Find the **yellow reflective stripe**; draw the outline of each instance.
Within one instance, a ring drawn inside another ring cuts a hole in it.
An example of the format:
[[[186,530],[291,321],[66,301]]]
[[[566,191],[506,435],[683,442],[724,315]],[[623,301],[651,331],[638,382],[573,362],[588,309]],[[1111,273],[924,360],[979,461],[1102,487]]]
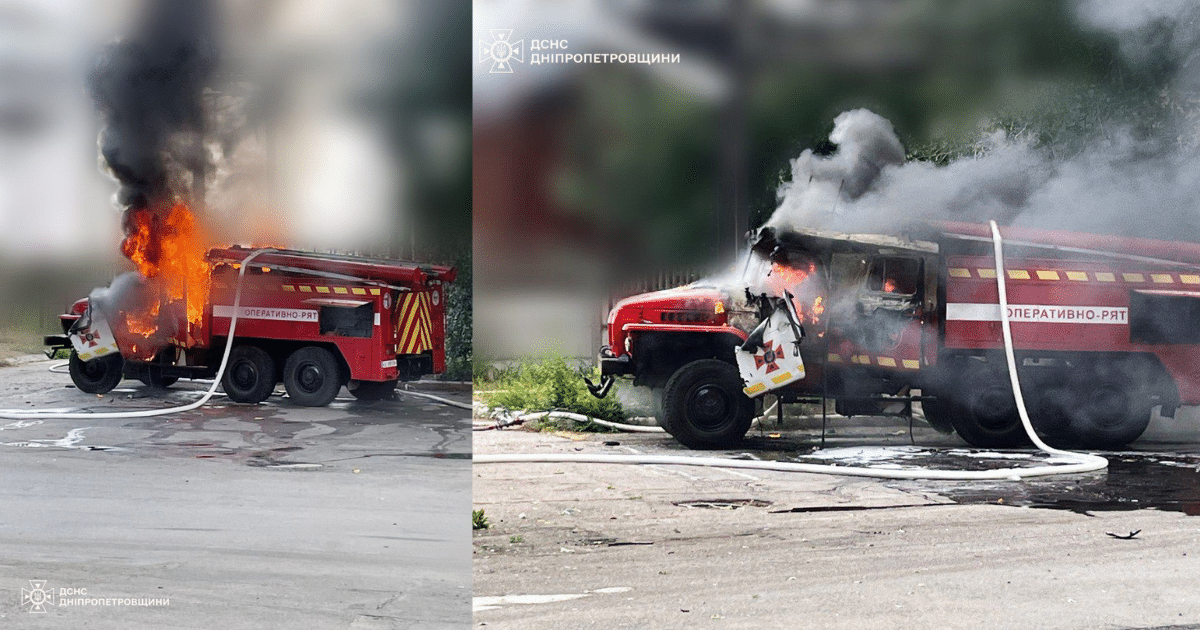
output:
[[[352,293],[355,295],[366,295],[367,293],[366,289],[356,287],[351,289]]]
[[[1095,275],[1097,281],[1104,282],[1116,282],[1115,274],[1108,272],[1096,272]]]
[[[1068,279],[1074,281],[1088,281],[1088,276],[1086,272],[1076,271],[1068,271],[1065,272]]]
[[[963,278],[970,278],[971,276],[969,269],[963,268],[950,268],[949,273],[950,277]]]
[[[772,378],[772,382],[776,384],[780,384],[792,378],[793,374],[789,371]]]
[[[1039,280],[1059,280],[1060,277],[1057,271],[1047,270],[1037,270],[1036,273]]]
[[[1031,279],[1028,271],[1024,270],[1008,270],[1007,272],[1010,279],[1016,279],[1027,280]]]
[[[1145,278],[1143,274],[1137,273],[1122,273],[1122,277],[1125,282],[1144,282]]]
[[[920,365],[919,360],[904,359],[902,362],[904,368],[909,369],[919,369]]]
[[[980,278],[989,279],[996,279],[996,274],[995,269],[989,268],[980,268],[976,270],[976,271]]]
[[[1153,283],[1169,284],[1174,282],[1174,277],[1170,274],[1159,274],[1151,273],[1151,279]]]
[[[1187,284],[1200,284],[1200,275],[1185,274],[1181,274],[1179,277],[1181,282]]]
[[[345,287],[334,287],[333,289],[335,294],[341,294],[343,295],[348,294],[348,289]]]
[[[744,391],[747,395],[752,396],[766,389],[766,385],[762,383],[758,383],[750,387],[744,388]]]
[[[886,367],[897,367],[896,359],[889,357],[877,357],[878,365]]]

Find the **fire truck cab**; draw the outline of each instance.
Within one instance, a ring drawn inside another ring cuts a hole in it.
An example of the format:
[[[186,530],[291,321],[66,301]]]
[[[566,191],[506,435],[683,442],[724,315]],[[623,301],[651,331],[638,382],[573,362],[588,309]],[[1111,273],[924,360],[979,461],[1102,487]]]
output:
[[[1003,355],[998,294],[990,233],[986,225],[943,223],[923,227],[902,237],[759,229],[736,276],[628,298],[614,306],[607,321],[607,342],[600,352],[602,382],[592,392],[604,396],[614,377],[623,376],[652,389],[659,423],[685,445],[695,448],[725,447],[739,441],[749,428],[757,404],[768,391],[784,402],[832,400],[836,411],[844,416],[912,413],[912,403],[920,401],[926,421],[943,432],[955,431],[966,441],[979,447],[1014,447],[1028,442],[1019,421]],[[1023,391],[1037,431],[1050,443],[1096,448],[1120,447],[1136,439],[1147,426],[1154,406],[1170,416],[1179,404],[1200,404],[1200,245],[1012,228],[1004,228],[1009,311]],[[787,296],[805,330],[799,347],[804,377],[778,386],[751,387],[747,372],[736,367],[734,350],[759,352],[758,367],[769,371],[777,348],[758,345],[749,336],[771,312],[762,305],[768,295]]]
[[[456,276],[453,268],[357,257],[273,249],[254,258],[239,281],[239,268],[251,251],[236,247],[209,250],[207,258],[211,268],[208,297],[200,323],[187,320],[183,307],[167,304],[177,312],[167,344],[149,350],[136,347],[144,341],[129,331],[120,316],[104,318],[92,309],[88,299],[79,300],[60,318],[64,334],[46,337],[45,344],[54,349],[71,348],[70,371],[74,384],[87,393],[107,393],[124,377],[136,378],[151,386],[169,386],[179,378],[213,378],[228,345],[232,343],[222,381],[224,392],[236,403],[257,403],[267,399],[281,381],[293,403],[320,407],[332,401],[344,384],[355,397],[369,400],[389,397],[398,382],[445,370],[444,338],[445,288]],[[228,337],[239,283],[242,289],[234,338]]]

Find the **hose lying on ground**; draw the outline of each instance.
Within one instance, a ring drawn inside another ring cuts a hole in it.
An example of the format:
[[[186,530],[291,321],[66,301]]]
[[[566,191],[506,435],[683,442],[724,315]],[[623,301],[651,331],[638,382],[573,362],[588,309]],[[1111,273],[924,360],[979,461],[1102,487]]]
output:
[[[1021,422],[1031,441],[1043,452],[1074,462],[1068,464],[975,471],[959,471],[930,469],[904,470],[773,461],[733,460],[723,458],[662,455],[623,455],[578,453],[562,454],[475,454],[472,461],[477,464],[504,463],[580,463],[682,465],[708,467],[800,472],[894,479],[985,480],[1018,480],[1022,478],[1089,472],[1106,469],[1108,461],[1098,456],[1054,449],[1043,442],[1034,430],[1024,403],[1017,372],[1008,309],[1001,237],[996,223],[991,221],[1002,331],[1009,374]]]
[[[219,368],[211,386],[200,398],[193,402],[185,405],[161,409],[90,413],[84,412],[41,412],[34,410],[22,410],[0,409],[0,419],[117,419],[151,417],[191,411],[205,404],[215,393],[220,383],[230,355],[239,315],[244,276],[249,262],[261,254],[274,251],[271,247],[253,251],[241,261],[227,341]]]
[[[431,400],[446,405],[471,410],[474,408],[470,403],[463,403],[446,398],[430,394],[405,389],[397,392],[402,395],[410,395]]]
[[[614,422],[572,412],[556,411],[529,413],[521,415],[505,414],[497,423],[472,429],[476,431],[493,430],[546,418],[550,418],[571,420],[578,423],[591,423],[624,432],[637,433],[666,433],[662,426],[640,425]],[[777,400],[754,419],[752,426],[762,421],[773,413],[778,404]]]

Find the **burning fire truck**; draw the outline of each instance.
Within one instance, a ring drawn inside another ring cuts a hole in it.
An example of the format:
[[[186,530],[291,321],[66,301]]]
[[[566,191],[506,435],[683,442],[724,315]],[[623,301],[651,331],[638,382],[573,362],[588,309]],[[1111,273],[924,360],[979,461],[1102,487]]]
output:
[[[760,229],[735,276],[627,298],[613,308],[607,320],[607,344],[600,349],[601,384],[588,383],[594,395],[605,396],[615,377],[624,375],[653,390],[659,423],[682,443],[696,449],[736,444],[749,429],[757,403],[769,391],[782,402],[832,402],[840,415],[912,414],[912,404],[919,401],[929,424],[979,447],[1014,447],[1027,443],[1006,370],[995,264],[988,225],[943,222],[926,226],[903,237]],[[1090,448],[1118,448],[1138,438],[1148,425],[1154,407],[1171,417],[1179,405],[1200,405],[1200,244],[1017,228],[1002,228],[1010,322],[1022,388],[1035,428],[1048,442]]]
[[[254,257],[245,270],[234,338],[229,336],[241,264],[252,251],[234,247],[208,250],[198,271],[187,275],[193,285],[166,299],[133,300],[137,304],[152,303],[152,320],[131,309],[105,313],[89,297],[75,302],[68,313],[60,316],[64,334],[45,337],[50,348],[71,350],[69,367],[72,380],[83,392],[102,394],[111,390],[126,376],[154,386],[169,386],[180,378],[212,378],[216,373],[227,344],[233,344],[222,380],[224,392],[236,403],[258,403],[268,398],[281,380],[291,400],[306,407],[330,404],[344,384],[355,397],[368,400],[388,397],[398,382],[445,370],[444,338],[445,288],[456,276],[454,268],[357,257],[273,249]]]

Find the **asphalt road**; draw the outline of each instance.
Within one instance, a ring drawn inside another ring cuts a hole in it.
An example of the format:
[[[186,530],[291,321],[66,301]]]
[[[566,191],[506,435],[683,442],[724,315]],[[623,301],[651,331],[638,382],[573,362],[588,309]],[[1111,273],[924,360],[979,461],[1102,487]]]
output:
[[[1130,452],[1114,454],[1110,472],[1022,481],[984,482],[887,481],[839,476],[670,466],[627,466],[584,464],[477,464],[474,469],[474,506],[484,510],[491,527],[474,532],[475,626],[529,630],[579,628],[766,628],[782,624],[804,628],[1003,628],[1007,629],[1200,628],[1200,520],[1188,515],[1200,512],[1200,449],[1157,418],[1155,432]],[[850,422],[839,421],[825,446],[834,452],[888,466],[929,465],[961,469],[997,464],[990,454],[974,452],[957,439],[917,427],[912,448],[906,423],[883,419]],[[667,436],[651,434],[549,434],[510,429],[475,433],[475,453],[615,453],[690,454]],[[803,428],[752,435],[742,449],[708,455],[790,458],[811,455],[819,443],[819,424]],[[893,461],[879,457],[879,445],[895,447]]]
[[[344,392],[329,408],[301,408],[278,395],[256,406],[228,404],[223,397],[189,414],[122,420],[0,420],[0,593],[0,628],[465,628],[470,622],[469,506],[470,486],[469,412],[401,393],[398,400],[359,404]],[[0,368],[0,409],[64,409],[102,411],[163,407],[189,402],[208,385],[183,381],[167,390],[154,390],[128,380],[107,396],[87,395],[71,387],[68,374],[48,371],[52,362]],[[467,402],[468,392],[430,392]]]

